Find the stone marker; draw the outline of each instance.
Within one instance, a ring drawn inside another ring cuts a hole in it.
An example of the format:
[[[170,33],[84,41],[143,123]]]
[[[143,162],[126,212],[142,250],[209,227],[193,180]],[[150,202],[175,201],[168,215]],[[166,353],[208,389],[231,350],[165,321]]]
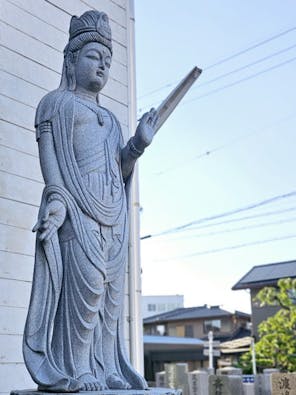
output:
[[[255,377],[255,395],[271,395],[271,375],[269,374],[257,374]]]
[[[189,395],[188,380],[188,364],[186,363],[177,363],[176,366],[176,384],[174,388],[179,389],[181,390],[183,395]]]
[[[265,379],[263,374],[257,374],[255,377],[255,395],[267,395],[267,393],[265,387]]]
[[[246,395],[255,395],[255,384],[253,383],[243,383],[243,394]]]
[[[203,371],[200,371],[196,370],[198,371],[193,371],[188,373],[189,394],[192,395],[208,395],[208,378],[209,376],[207,372]]]
[[[213,375],[209,376],[209,395],[243,395],[243,386],[242,381],[240,376],[222,375]]]
[[[274,395],[296,395],[296,373],[273,373],[271,376],[271,394]]]
[[[166,386],[170,388],[175,388],[176,386],[176,365],[172,363],[169,363],[164,365],[165,370],[165,374]]]
[[[156,388],[157,387],[165,387],[167,386],[166,381],[166,375],[165,371],[160,371],[162,372],[157,372],[155,375]]]
[[[267,374],[266,375],[275,373],[279,372],[279,369],[275,368],[266,368],[264,369],[263,370],[263,374]]]
[[[216,370],[216,374],[219,375],[242,375],[242,369],[230,366],[228,367],[220,368]]]
[[[255,375],[255,395],[271,395],[271,373],[275,373],[280,371],[277,369],[264,369],[263,372],[265,373]]]

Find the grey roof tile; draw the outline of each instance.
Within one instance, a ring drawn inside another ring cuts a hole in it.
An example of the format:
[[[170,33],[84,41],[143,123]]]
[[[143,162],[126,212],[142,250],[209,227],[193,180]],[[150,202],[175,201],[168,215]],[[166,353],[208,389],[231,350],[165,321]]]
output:
[[[231,288],[234,290],[259,287],[266,285],[275,285],[280,278],[296,277],[296,260],[291,261],[282,262],[263,265],[255,266],[244,276]]]
[[[213,306],[209,307],[206,305],[202,305],[204,306],[200,306],[188,308],[180,308],[167,312],[148,317],[143,320],[144,324],[152,323],[173,321],[191,319],[214,318],[219,317],[232,316],[233,313],[222,309],[218,306]],[[249,314],[236,311],[234,314],[241,316],[246,316],[250,317]]]

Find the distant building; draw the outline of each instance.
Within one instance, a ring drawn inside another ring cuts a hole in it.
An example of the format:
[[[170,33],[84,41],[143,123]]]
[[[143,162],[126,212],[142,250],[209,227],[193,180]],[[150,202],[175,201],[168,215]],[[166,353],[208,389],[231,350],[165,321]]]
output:
[[[252,313],[252,321],[253,335],[258,339],[258,325],[269,317],[274,315],[280,308],[279,306],[266,306],[260,307],[258,303],[253,300],[261,289],[267,286],[277,286],[278,279],[287,278],[296,278],[296,260],[293,261],[290,261],[270,264],[255,266],[232,287],[233,290],[251,289],[250,290]]]
[[[214,339],[223,342],[244,338],[250,336],[250,314],[237,311],[233,313],[222,309],[218,306],[210,306],[205,305],[197,307],[182,308],[145,318],[143,321],[144,325],[144,343],[145,375],[149,380],[153,380],[155,372],[163,370],[164,363],[175,362],[187,362],[190,370],[208,367],[208,357],[203,355],[203,340],[207,340],[209,331],[214,331]],[[232,353],[227,352],[227,357]]]
[[[152,316],[157,314],[166,312],[180,308],[184,307],[184,295],[148,295],[146,296],[142,296],[142,317],[144,318]]]
[[[250,321],[250,315],[239,311],[231,312],[222,309],[218,306],[210,306],[204,305],[202,306],[187,308],[179,308],[175,310],[160,314],[155,315],[144,319],[144,335],[156,335],[163,334],[169,336],[200,338],[206,338],[209,331],[213,331],[215,339],[229,340],[235,331],[241,328],[247,328]]]

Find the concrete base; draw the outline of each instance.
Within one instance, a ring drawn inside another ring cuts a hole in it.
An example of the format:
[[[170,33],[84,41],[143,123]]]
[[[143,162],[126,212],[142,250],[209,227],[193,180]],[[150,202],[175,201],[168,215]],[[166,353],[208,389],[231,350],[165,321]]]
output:
[[[176,390],[168,388],[150,388],[146,390],[113,390],[91,391],[80,391],[75,394],[84,395],[182,395],[182,390]],[[69,392],[65,393],[48,392],[33,390],[14,390],[9,394],[11,395],[69,395]]]

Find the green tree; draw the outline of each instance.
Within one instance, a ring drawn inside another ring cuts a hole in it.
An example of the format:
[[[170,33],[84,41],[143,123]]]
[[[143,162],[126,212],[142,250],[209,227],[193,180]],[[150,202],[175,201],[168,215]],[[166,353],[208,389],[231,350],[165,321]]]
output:
[[[255,345],[257,366],[260,368],[278,368],[283,371],[296,371],[296,279],[287,278],[278,280],[278,287],[265,287],[258,293],[255,299],[261,306],[272,306],[277,305],[281,308],[275,315],[262,322],[258,328],[259,340]],[[240,364],[246,370],[250,367],[251,355],[249,351],[241,357]]]

